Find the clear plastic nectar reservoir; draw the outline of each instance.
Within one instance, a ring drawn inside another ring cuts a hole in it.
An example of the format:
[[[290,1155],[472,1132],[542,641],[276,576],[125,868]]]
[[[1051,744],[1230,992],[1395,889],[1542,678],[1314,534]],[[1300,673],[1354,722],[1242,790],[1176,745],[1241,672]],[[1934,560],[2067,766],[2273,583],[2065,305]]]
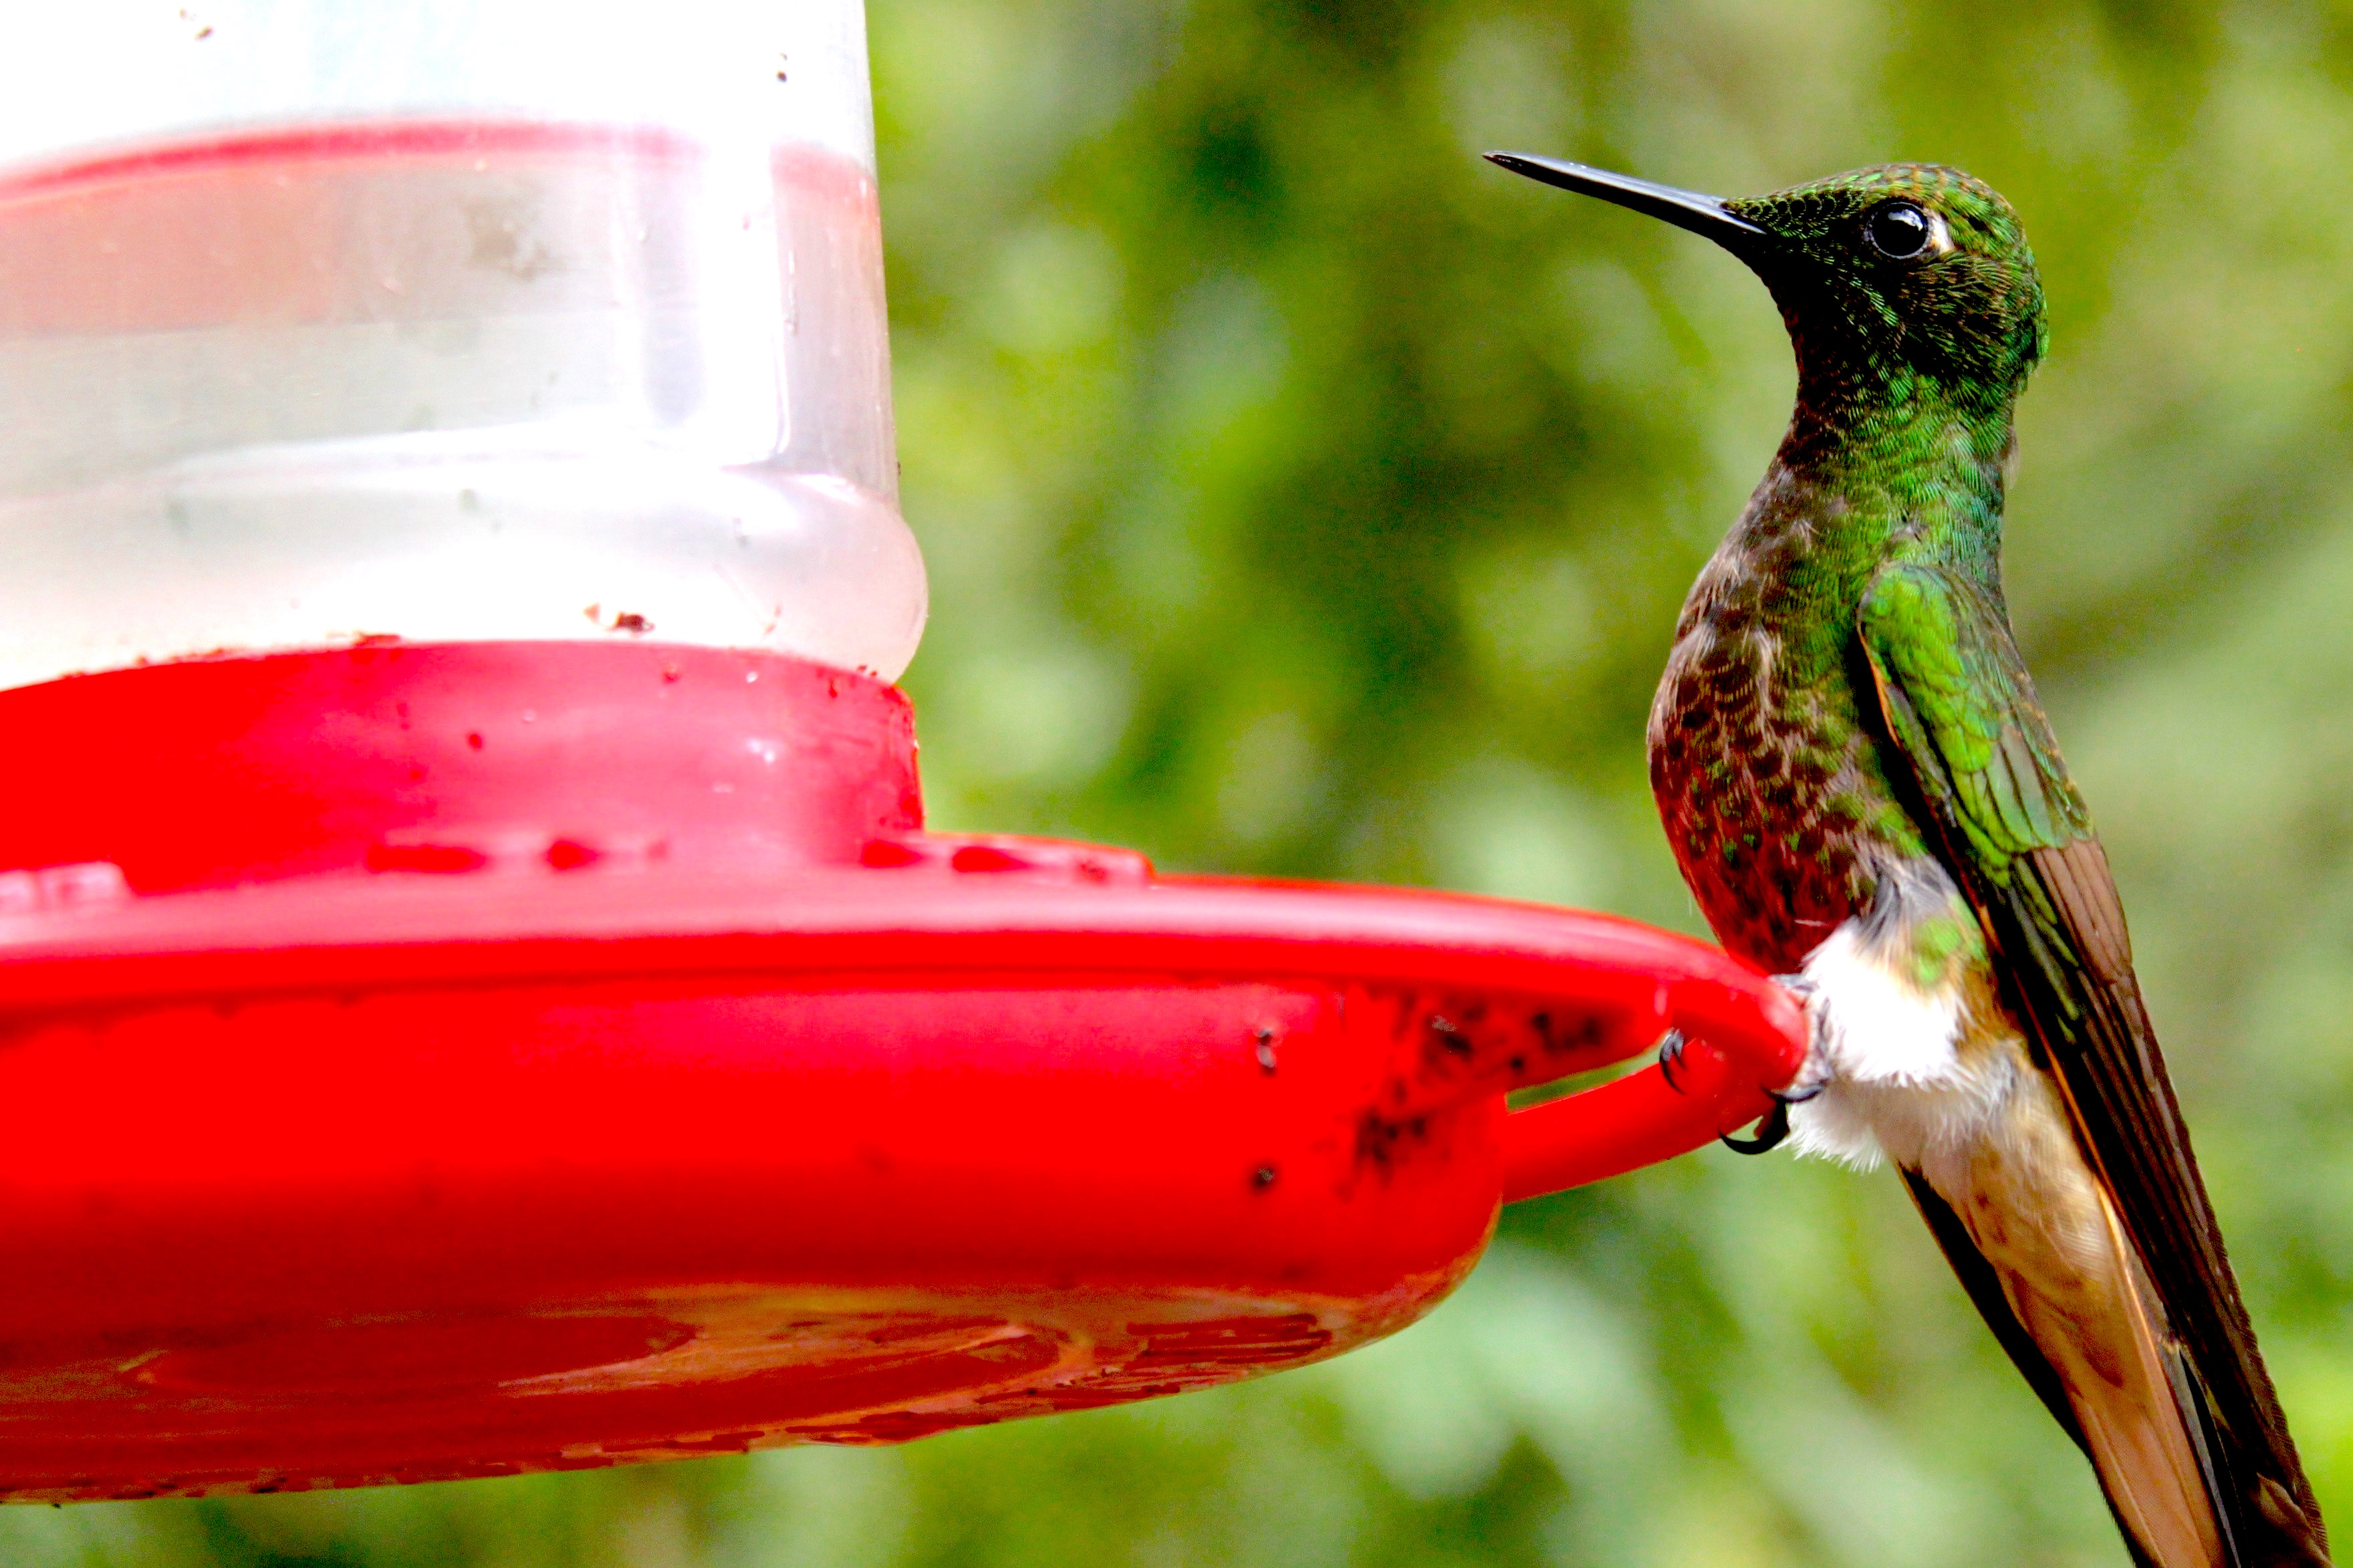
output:
[[[329,647],[379,636],[416,641],[633,637],[788,652],[894,679],[913,654],[925,611],[922,560],[897,509],[879,222],[860,0],[670,0],[662,5],[541,0],[221,0],[191,5],[102,1],[26,11],[0,66],[0,685],[210,652]]]

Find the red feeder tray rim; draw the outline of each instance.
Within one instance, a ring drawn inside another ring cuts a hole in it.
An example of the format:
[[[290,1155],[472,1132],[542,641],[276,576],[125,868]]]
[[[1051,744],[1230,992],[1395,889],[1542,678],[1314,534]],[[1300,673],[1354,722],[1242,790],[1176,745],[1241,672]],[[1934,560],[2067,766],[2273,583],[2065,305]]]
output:
[[[0,724],[44,741],[46,766],[1,780],[0,921],[0,1094],[51,1111],[0,1155],[0,1236],[18,1279],[0,1312],[0,1494],[76,1499],[505,1473],[798,1440],[868,1441],[1178,1391],[1335,1353],[1419,1316],[1476,1261],[1501,1201],[1556,1190],[1684,1152],[1760,1115],[1802,1057],[1799,1012],[1786,993],[1713,948],[1610,917],[1437,892],[1156,875],[1133,852],[1053,841],[922,832],[905,700],[874,680],[777,656],[647,645],[483,644],[388,647],[160,666],[0,692]],[[1672,1025],[1693,1038],[1674,1086],[1655,1067],[1506,1116],[1505,1092],[1638,1056]]]

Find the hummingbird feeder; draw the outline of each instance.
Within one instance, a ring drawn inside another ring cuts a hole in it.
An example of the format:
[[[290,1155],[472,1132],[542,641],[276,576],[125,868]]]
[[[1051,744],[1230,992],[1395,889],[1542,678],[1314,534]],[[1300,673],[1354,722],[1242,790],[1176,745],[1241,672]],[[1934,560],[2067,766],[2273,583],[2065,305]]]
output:
[[[921,556],[898,511],[876,186],[860,0],[421,0],[406,5],[214,0],[184,8],[21,7],[0,82],[0,720],[20,759],[0,784],[0,1495],[52,1500],[292,1489],[576,1468],[796,1441],[870,1442],[1194,1388],[1335,1353],[1410,1322],[1470,1270],[1504,1201],[1588,1181],[1694,1147],[1757,1116],[1799,1061],[1798,1013],[1768,983],[1702,944],[1591,914],[1413,891],[1158,876],[1131,851],[923,830],[903,668],[926,612]],[[1694,1039],[1672,1086],[1654,1068],[1515,1113],[1505,1093],[1630,1058],[1676,1026]]]

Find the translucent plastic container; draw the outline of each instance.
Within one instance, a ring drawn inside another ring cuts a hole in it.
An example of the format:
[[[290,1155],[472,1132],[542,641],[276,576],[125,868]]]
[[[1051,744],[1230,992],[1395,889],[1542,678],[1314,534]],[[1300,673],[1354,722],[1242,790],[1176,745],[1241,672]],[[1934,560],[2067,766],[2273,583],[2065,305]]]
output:
[[[385,636],[411,640],[640,638],[788,652],[895,679],[913,651],[925,611],[922,561],[897,510],[886,322],[860,0],[214,0],[198,5],[17,5],[0,67],[0,685],[210,652],[318,647]]]

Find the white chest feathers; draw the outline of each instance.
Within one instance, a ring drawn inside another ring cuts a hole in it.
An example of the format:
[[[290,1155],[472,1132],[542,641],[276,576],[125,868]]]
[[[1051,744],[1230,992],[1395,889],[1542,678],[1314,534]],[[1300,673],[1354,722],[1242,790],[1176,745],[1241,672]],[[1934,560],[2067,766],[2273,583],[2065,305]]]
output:
[[[1987,1136],[2013,1091],[2025,1061],[2004,1020],[1973,1019],[1968,979],[1956,968],[1923,985],[1902,939],[1869,941],[1860,921],[1849,920],[1831,934],[1804,963],[1815,1058],[1809,1074],[1823,1085],[1817,1096],[1792,1108],[1792,1141],[1799,1150],[1868,1167],[1883,1154],[1901,1164],[1917,1168],[1931,1153]]]

